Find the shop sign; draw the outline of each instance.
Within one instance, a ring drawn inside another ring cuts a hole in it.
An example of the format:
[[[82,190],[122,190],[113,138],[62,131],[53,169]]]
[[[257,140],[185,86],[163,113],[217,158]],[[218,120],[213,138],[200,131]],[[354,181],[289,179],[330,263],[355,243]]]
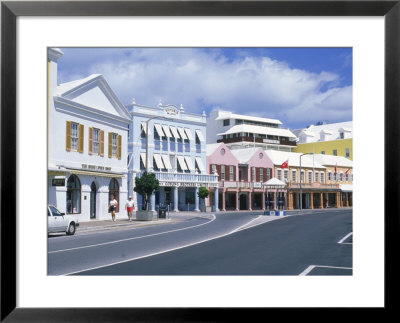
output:
[[[65,186],[65,178],[55,178],[53,179],[52,180],[52,186]]]

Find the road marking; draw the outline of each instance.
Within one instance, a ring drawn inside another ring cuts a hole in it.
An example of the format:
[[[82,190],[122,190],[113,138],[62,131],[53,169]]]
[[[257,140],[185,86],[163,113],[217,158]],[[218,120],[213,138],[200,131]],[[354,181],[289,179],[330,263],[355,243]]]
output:
[[[62,274],[62,276],[66,276],[80,273],[92,270],[94,270],[124,263],[141,259],[173,251],[199,244],[216,239],[224,237],[236,232],[236,229],[232,231],[221,235],[206,239],[196,242],[169,249],[146,255],[132,258],[131,259],[127,259],[109,264],[105,265],[98,266],[81,270],[68,273],[64,274]],[[252,219],[249,223],[253,222],[256,219]]]
[[[82,249],[95,247],[122,242],[144,238],[160,235],[190,229],[197,227],[204,226],[202,225],[208,224],[214,221],[216,218],[214,215],[208,222],[192,226],[179,229],[171,230],[163,232],[142,236],[136,237],[117,240],[101,243],[90,245],[71,248],[57,250],[48,252],[48,254],[58,253],[63,252]]]
[[[330,268],[337,269],[352,270],[352,268],[346,267],[339,267],[329,266],[315,265],[311,265],[305,269],[299,276],[305,276],[309,274],[312,270],[318,267],[321,268]]]
[[[350,236],[354,233],[351,232],[348,234],[337,243],[340,244],[353,244],[351,243],[346,243],[342,242],[344,241]]]

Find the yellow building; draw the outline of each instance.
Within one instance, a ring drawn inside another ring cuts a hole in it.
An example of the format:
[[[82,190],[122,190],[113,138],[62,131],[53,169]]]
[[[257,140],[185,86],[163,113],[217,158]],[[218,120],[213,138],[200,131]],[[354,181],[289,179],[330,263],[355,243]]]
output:
[[[312,125],[307,128],[293,131],[298,137],[297,147],[292,152],[321,154],[328,155],[341,156],[353,160],[353,150],[352,127],[352,121],[338,123],[328,124]]]
[[[311,152],[315,154],[320,154],[333,155],[345,157],[353,161],[353,138],[348,139],[344,139],[325,141],[321,141],[309,143],[304,143],[298,144],[296,148],[293,149],[293,152],[309,153]]]

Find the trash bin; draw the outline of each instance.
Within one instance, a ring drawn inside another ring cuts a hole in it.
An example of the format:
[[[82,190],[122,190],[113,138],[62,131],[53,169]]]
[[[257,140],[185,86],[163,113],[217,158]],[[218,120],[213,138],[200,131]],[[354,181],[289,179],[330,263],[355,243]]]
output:
[[[167,207],[165,206],[160,206],[159,209],[158,217],[161,218],[162,218],[166,219]]]

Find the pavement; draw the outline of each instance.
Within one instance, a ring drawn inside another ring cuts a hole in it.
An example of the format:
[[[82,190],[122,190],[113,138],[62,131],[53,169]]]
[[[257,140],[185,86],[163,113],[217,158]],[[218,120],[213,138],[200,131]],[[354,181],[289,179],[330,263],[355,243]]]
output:
[[[195,212],[173,212],[167,213],[166,218],[155,218],[150,221],[140,221],[135,219],[135,212],[134,212],[132,221],[129,221],[128,218],[117,219],[113,222],[111,219],[103,220],[93,220],[82,222],[80,222],[77,232],[85,232],[100,231],[112,229],[135,227],[139,227],[170,223],[174,223],[200,217],[211,218],[215,213],[201,212]],[[242,212],[245,213],[251,213],[255,215],[263,215],[265,211],[261,210],[257,210],[255,211],[221,211],[216,214],[226,214]],[[300,214],[301,210],[286,210],[286,215],[293,215]],[[314,212],[321,211],[321,209],[304,209],[303,212]],[[278,218],[278,216],[265,216],[269,218]],[[323,210],[339,210],[335,208],[325,209]],[[345,207],[340,209],[346,209]]]

